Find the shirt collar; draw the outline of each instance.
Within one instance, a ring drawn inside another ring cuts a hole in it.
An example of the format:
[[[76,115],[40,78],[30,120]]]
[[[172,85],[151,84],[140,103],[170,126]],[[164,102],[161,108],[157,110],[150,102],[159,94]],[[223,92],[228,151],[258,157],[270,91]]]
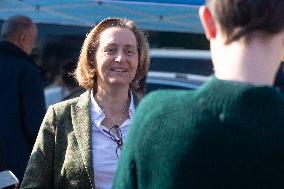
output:
[[[90,94],[91,100],[91,113],[93,121],[97,121],[100,120],[102,121],[105,117],[105,115],[103,111],[98,104],[94,98],[93,94],[93,90],[91,90],[91,96]],[[130,92],[131,97],[131,101],[129,107],[129,113],[130,119],[131,121],[135,113],[135,111],[134,98],[132,92]]]

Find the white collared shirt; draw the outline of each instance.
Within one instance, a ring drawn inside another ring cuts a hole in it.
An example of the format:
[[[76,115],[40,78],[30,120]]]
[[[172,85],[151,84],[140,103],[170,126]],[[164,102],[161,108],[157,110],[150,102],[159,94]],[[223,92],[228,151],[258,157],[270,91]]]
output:
[[[116,154],[116,150],[117,146],[116,142],[112,140],[108,134],[103,131],[102,129],[109,130],[101,124],[105,117],[104,113],[95,100],[93,96],[93,91],[91,91],[91,112],[92,134],[92,146],[93,158],[94,180],[96,189],[111,189],[112,185],[112,180],[116,170],[117,166],[118,159]],[[125,120],[125,122],[119,127],[121,131],[122,135],[122,139],[124,143],[127,133],[127,132],[133,118],[135,111],[135,109],[132,92],[131,94],[131,100],[129,108],[129,113],[130,119]]]

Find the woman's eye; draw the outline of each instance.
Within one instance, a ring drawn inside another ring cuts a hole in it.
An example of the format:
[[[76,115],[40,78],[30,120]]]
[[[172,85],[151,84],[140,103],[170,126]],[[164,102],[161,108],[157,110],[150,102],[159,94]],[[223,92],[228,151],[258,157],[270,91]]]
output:
[[[128,55],[132,55],[136,53],[135,52],[134,50],[126,50],[126,52]]]
[[[113,48],[107,48],[107,50],[106,48],[104,52],[109,53],[107,54],[111,54],[115,52],[115,49]]]

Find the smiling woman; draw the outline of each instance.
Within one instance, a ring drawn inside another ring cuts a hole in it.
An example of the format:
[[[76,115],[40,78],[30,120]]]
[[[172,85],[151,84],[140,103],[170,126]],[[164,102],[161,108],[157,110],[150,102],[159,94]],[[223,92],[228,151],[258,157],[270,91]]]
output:
[[[133,91],[139,87],[140,80],[146,75],[149,65],[148,41],[144,34],[136,25],[133,21],[119,18],[108,18],[99,23],[96,27],[92,29],[85,39],[75,73],[78,83],[87,90],[86,92],[79,97],[50,106],[43,122],[27,168],[21,188],[87,188],[110,189],[113,175],[116,169],[116,164],[119,157],[121,149],[137,105],[137,99]]]
[[[97,79],[98,87],[113,87],[118,89],[125,86],[128,90],[129,85],[135,76],[138,64],[138,57],[137,46],[135,36],[130,30],[122,28],[110,28],[102,32],[100,38],[100,44],[96,54],[96,58],[97,74]]]

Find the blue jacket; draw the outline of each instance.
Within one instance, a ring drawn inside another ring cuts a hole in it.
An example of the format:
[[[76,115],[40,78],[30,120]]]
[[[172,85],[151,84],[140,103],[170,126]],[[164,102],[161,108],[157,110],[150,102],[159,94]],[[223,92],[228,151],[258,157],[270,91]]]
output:
[[[14,45],[3,40],[0,44],[0,97],[1,101],[0,110],[0,130],[2,138],[2,154],[4,169],[9,169],[21,180],[23,176],[28,160],[42,120],[45,113],[45,105],[43,89],[43,81],[39,70],[27,54]]]

